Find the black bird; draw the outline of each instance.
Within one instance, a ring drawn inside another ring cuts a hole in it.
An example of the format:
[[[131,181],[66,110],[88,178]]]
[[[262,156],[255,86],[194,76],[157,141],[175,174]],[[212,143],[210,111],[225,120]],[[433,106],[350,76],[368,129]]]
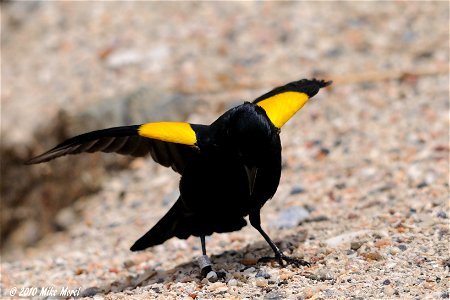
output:
[[[161,122],[110,128],[82,134],[69,139],[45,153],[26,162],[26,164],[35,164],[45,162],[69,154],[76,154],[84,152],[114,152],[138,157],[150,154],[156,162],[181,174],[179,198],[163,218],[131,246],[131,251],[136,251],[160,244],[173,237],[185,239],[192,235],[200,237],[203,255],[199,261],[203,275],[212,269],[206,254],[205,236],[215,233],[238,231],[248,223],[244,219],[248,214],[251,225],[263,236],[274,252],[274,257],[261,260],[275,259],[282,265],[286,263],[304,265],[308,262],[285,256],[260,226],[260,211],[265,202],[273,197],[279,184],[281,169],[281,156],[280,129],[302,106],[322,88],[331,85],[330,81],[304,79],[278,87],[250,102],[246,102],[227,111],[210,125],[200,125],[181,122]]]

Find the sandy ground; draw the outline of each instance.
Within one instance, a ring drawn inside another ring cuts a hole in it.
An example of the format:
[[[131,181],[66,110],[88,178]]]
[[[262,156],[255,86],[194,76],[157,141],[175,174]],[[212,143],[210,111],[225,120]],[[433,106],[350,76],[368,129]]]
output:
[[[19,3],[2,5],[2,20],[10,31],[2,32],[2,138],[19,145],[32,138],[33,129],[56,118],[60,106],[77,111],[97,101],[147,84],[195,95],[208,103],[208,111],[189,116],[191,122],[210,123],[226,109],[245,100],[251,100],[274,86],[305,77],[321,77],[334,80],[334,86],[320,93],[283,127],[283,174],[277,194],[262,209],[262,225],[285,252],[312,262],[311,266],[298,268],[256,263],[258,257],[270,254],[270,249],[256,231],[248,226],[239,232],[212,235],[206,242],[215,267],[223,275],[216,283],[201,278],[194,258],[201,254],[199,239],[191,237],[187,241],[174,239],[144,252],[130,253],[129,246],[162,216],[177,197],[178,176],[170,170],[157,166],[150,158],[133,160],[128,170],[112,172],[103,178],[101,191],[82,198],[56,215],[67,224],[67,230],[48,235],[34,247],[1,254],[1,296],[5,298],[36,295],[40,298],[59,298],[70,290],[76,295],[99,299],[244,299],[373,299],[449,299],[449,117],[448,32],[449,6],[446,2],[378,3],[333,2],[329,3],[104,3],[46,2],[31,8]],[[54,162],[70,166],[71,157]]]

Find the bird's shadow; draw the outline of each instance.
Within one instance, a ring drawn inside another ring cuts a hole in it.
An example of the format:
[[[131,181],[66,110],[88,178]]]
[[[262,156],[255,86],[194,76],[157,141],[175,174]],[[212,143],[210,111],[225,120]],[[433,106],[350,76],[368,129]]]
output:
[[[155,267],[151,267],[132,277],[128,276],[109,283],[105,283],[104,287],[94,290],[87,289],[82,292],[82,296],[92,296],[96,294],[104,294],[122,292],[126,290],[132,290],[141,286],[147,286],[158,283],[162,284],[182,282],[196,282],[200,284],[204,278],[194,256],[189,262],[180,264],[171,269],[166,270]],[[213,265],[213,270],[218,274],[218,281],[225,281],[227,277],[233,276],[234,272],[242,272],[249,268],[254,268],[254,272],[258,272],[265,266],[279,267],[277,263],[259,263],[257,259],[264,257],[273,256],[273,252],[269,245],[263,240],[247,245],[237,250],[226,250],[220,254],[210,255],[210,259]],[[301,233],[287,235],[281,237],[275,242],[284,253],[289,255],[305,241],[306,237],[306,232],[299,232]],[[154,287],[153,290],[158,293],[159,287]]]

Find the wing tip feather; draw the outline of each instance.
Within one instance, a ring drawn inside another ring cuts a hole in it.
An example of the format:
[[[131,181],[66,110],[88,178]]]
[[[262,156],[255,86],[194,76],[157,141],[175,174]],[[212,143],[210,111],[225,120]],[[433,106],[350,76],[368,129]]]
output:
[[[281,93],[290,91],[302,93],[306,94],[310,99],[317,94],[321,88],[324,88],[332,84],[332,80],[319,80],[314,78],[312,79],[303,79],[291,82],[282,86],[277,87],[263,95],[257,98],[253,102],[255,104],[266,99]]]
[[[49,151],[38,156],[32,158],[24,162],[24,165],[30,165],[42,163],[47,162],[53,159],[52,155],[51,155],[53,151]]]
[[[311,98],[317,94],[321,88],[324,88],[331,85],[333,81],[329,80],[328,81],[324,80],[319,80],[314,78],[312,79],[302,79],[298,81],[293,82],[286,85],[287,86],[291,85],[294,90],[300,92],[307,94],[309,98]]]

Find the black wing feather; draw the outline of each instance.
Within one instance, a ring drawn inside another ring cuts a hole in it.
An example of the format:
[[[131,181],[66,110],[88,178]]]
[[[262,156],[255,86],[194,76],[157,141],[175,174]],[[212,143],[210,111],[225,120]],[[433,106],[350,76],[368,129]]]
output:
[[[158,140],[153,140],[153,142],[155,150],[156,157],[155,161],[157,161],[162,165],[167,167],[168,166],[171,164],[171,158],[169,153],[165,142]]]
[[[130,126],[116,127],[86,133],[76,136],[65,141],[43,154],[29,160],[24,164],[36,164],[49,161],[62,156],[70,154],[101,152],[109,153],[113,152],[125,155],[130,155],[136,157],[143,157],[150,153],[153,159],[158,163],[166,167],[172,167],[176,172],[181,173],[189,160],[193,157],[198,154],[199,150],[195,147],[181,144],[171,143],[139,136],[138,131],[139,125],[134,125]]]
[[[289,92],[289,91],[305,93],[310,98],[317,94],[320,89],[330,85],[333,81],[327,81],[314,79],[310,80],[306,79],[301,80],[292,82],[287,84],[283,86],[278,87],[259,97],[252,102],[255,104],[259,102],[268,98],[284,92]]]

